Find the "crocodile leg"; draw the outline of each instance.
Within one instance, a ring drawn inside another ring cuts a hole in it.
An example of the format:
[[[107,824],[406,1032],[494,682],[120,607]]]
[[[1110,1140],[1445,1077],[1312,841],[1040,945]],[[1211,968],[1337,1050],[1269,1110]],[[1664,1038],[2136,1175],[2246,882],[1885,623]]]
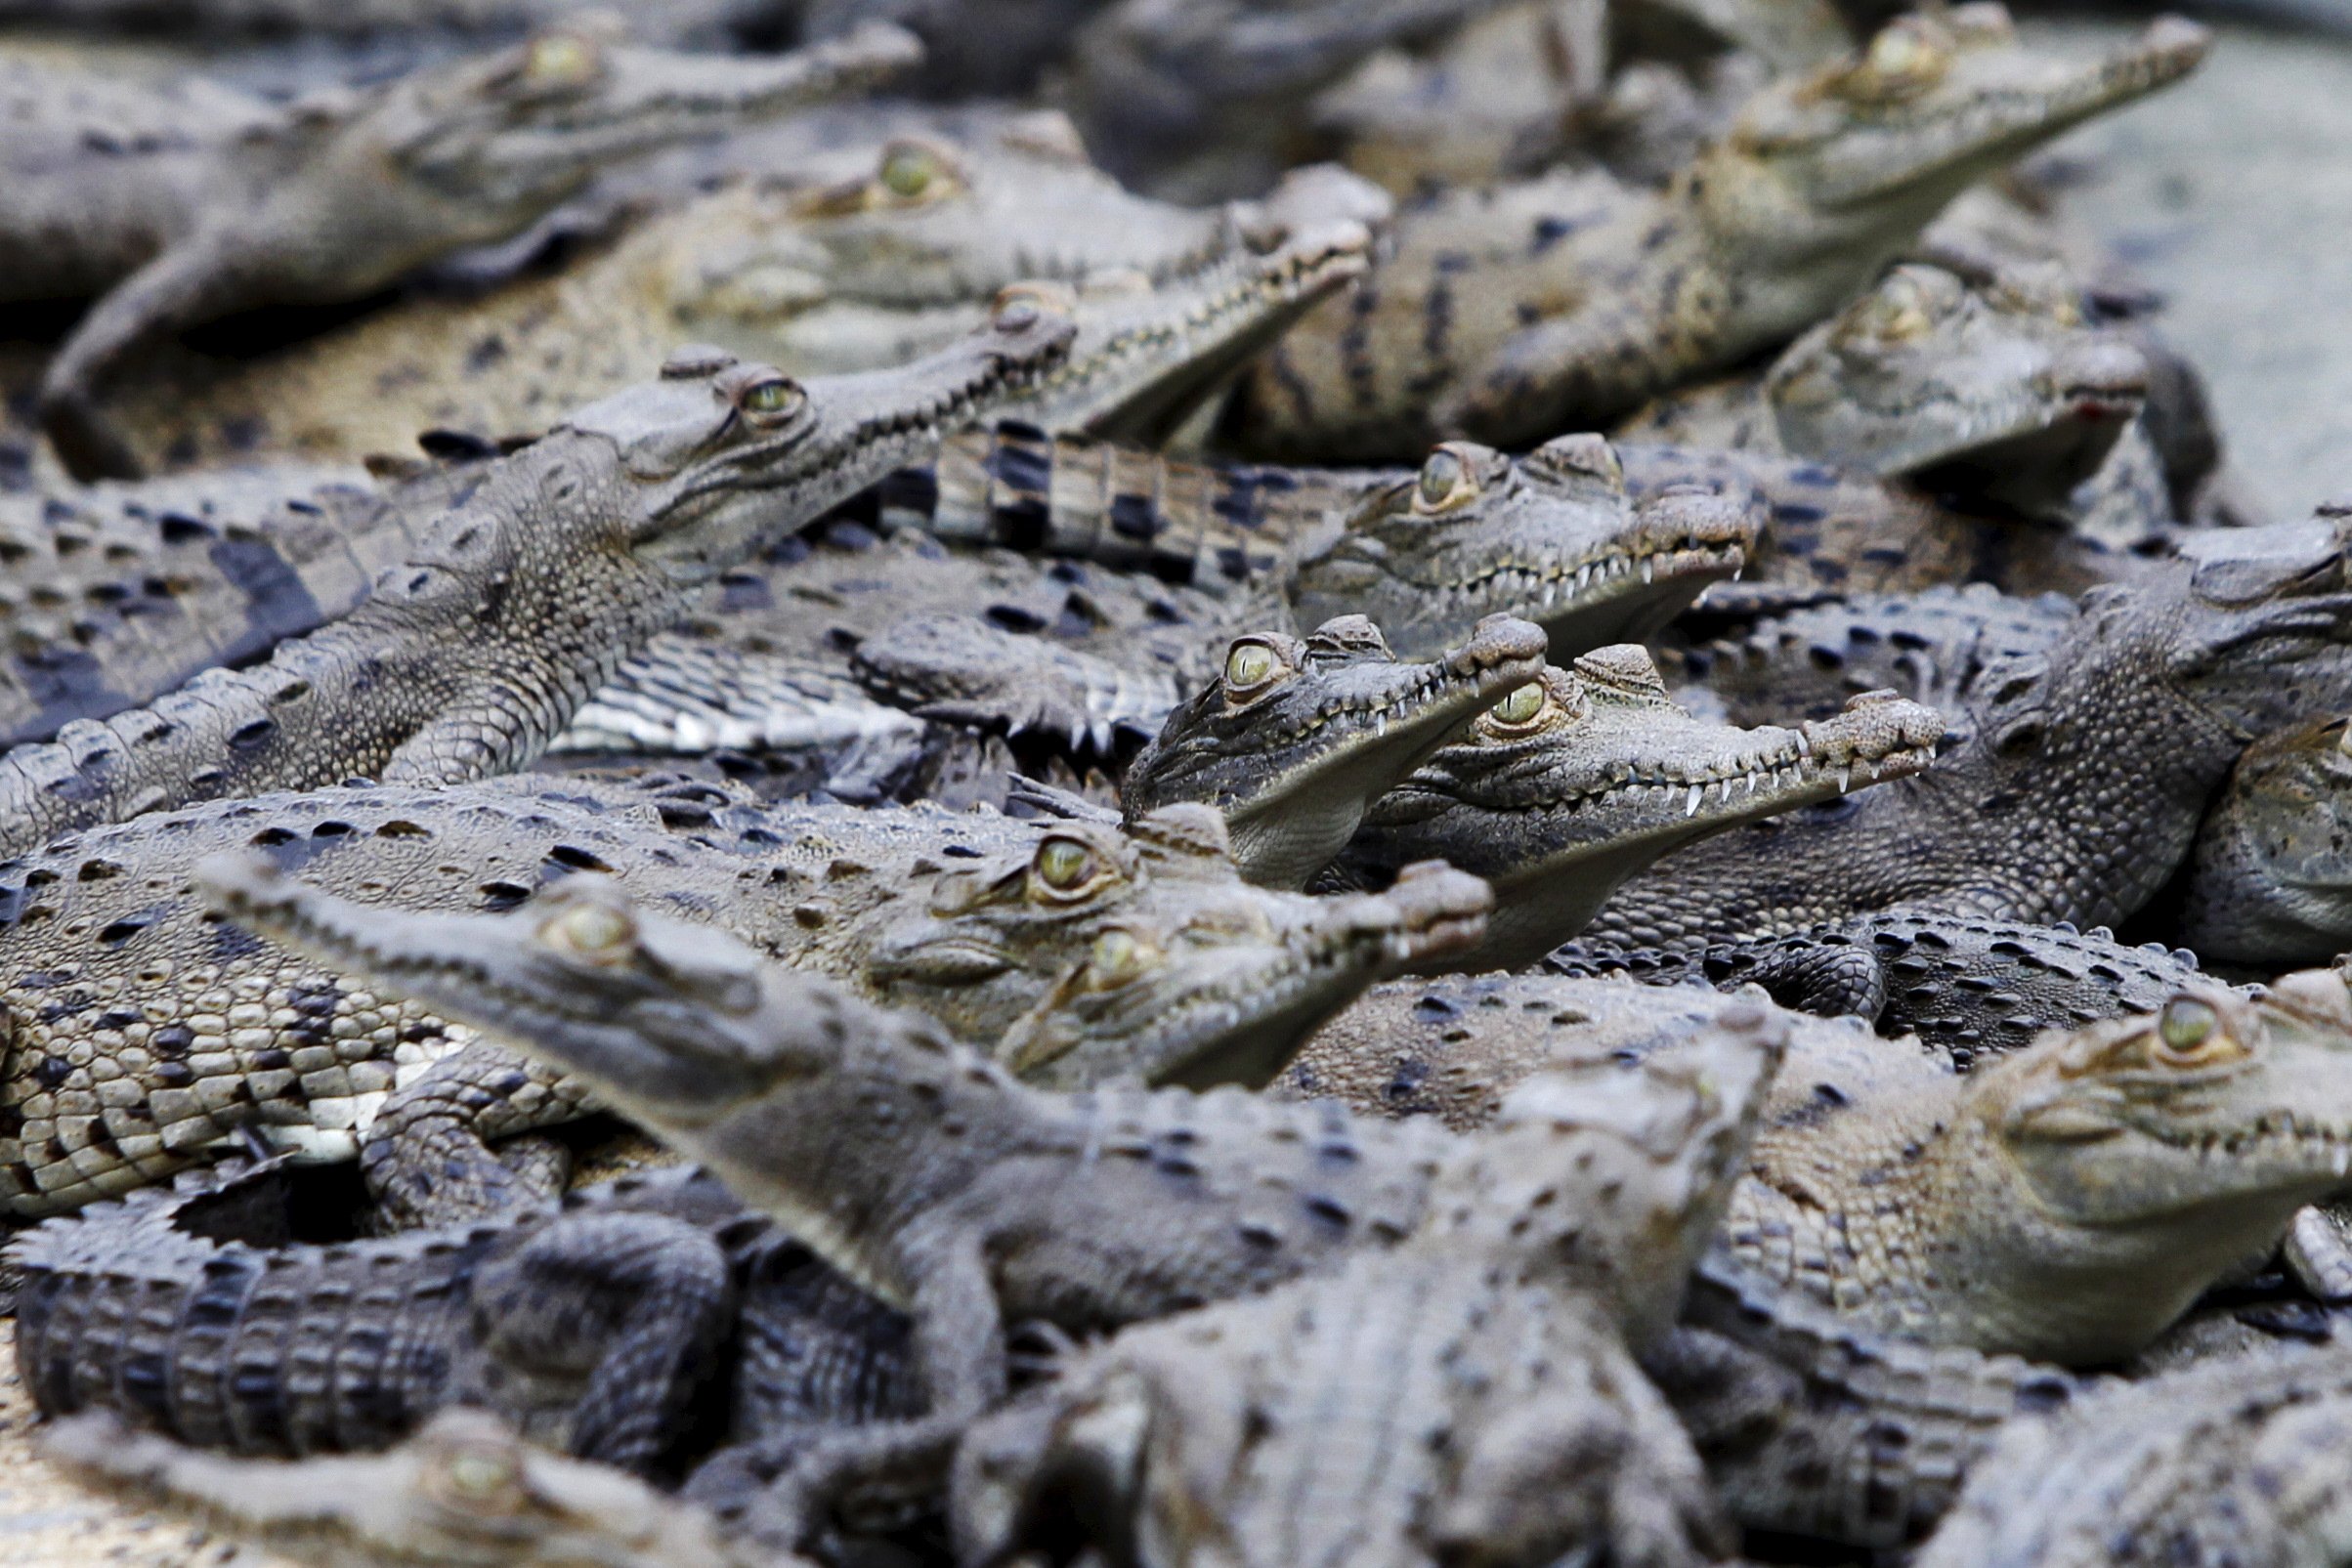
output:
[[[446,1224],[551,1199],[561,1192],[569,1163],[560,1143],[517,1135],[574,1121],[595,1109],[593,1097],[578,1080],[525,1059],[499,1045],[478,1040],[434,1063],[421,1078],[390,1095],[361,1143],[362,1170],[379,1206],[379,1222],[389,1228]]]

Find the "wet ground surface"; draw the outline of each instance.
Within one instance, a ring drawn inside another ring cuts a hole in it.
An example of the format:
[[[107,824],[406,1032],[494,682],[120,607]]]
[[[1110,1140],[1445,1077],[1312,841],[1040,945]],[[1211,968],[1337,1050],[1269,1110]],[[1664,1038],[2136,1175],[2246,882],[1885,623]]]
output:
[[[2209,378],[2238,480],[2276,516],[2300,515],[2318,500],[2352,489],[2352,44],[2225,27],[2213,58],[2199,77],[2158,100],[2077,134],[2065,148],[2086,161],[2089,177],[2067,199],[2168,303],[2161,326]],[[12,1568],[195,1568],[227,1562],[232,1549],[180,1524],[162,1522],[101,1503],[32,1458],[29,1407],[6,1357],[0,1357],[0,1563]],[[2030,32],[2090,48],[2125,29],[2121,22],[2029,22]],[[238,1568],[274,1568],[281,1559],[249,1552]]]

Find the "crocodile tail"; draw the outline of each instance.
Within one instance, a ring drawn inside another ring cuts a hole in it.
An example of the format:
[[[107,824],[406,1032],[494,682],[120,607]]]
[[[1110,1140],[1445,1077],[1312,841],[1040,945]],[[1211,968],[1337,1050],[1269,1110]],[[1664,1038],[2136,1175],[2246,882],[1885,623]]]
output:
[[[1355,486],[1279,467],[1217,466],[1180,462],[1144,449],[1083,438],[1051,436],[1032,425],[1009,420],[965,431],[946,440],[933,465],[901,470],[883,483],[876,498],[882,523],[919,529],[951,540],[1080,559],[1215,592],[1280,577],[1307,534],[1355,499]]]

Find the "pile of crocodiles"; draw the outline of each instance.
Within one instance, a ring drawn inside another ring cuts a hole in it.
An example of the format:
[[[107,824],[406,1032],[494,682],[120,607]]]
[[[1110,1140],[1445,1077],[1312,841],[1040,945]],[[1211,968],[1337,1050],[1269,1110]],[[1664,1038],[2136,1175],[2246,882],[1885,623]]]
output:
[[[2274,518],[2228,470],[2205,395],[2146,287],[2070,220],[2049,145],[2195,72],[2209,36],[2171,18],[2101,56],[2054,55],[1987,2],[1894,15],[1811,0],[698,0],[601,13],[556,0],[0,0],[0,294],[14,309],[0,367],[0,1288],[44,1462],[149,1511],[314,1563],[439,1568],[1528,1568],[1915,1560],[1922,1568],[2352,1562],[2352,506]]]

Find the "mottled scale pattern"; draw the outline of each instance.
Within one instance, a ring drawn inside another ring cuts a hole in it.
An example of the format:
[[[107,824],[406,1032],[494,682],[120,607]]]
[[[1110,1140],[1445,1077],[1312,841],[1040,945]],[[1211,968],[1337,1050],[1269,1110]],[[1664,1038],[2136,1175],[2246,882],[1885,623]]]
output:
[[[288,466],[0,498],[0,629],[8,650],[0,661],[0,747],[52,738],[64,724],[146,704],[207,667],[244,663],[346,612],[365,597],[377,573],[406,557],[430,517],[461,498],[470,480],[461,469],[436,470],[380,491],[356,470]]]
[[[653,797],[606,787],[488,784],[461,797],[384,785],[224,802],[89,831],[0,868],[0,1003],[8,1035],[0,1091],[0,1212],[48,1215],[164,1178],[251,1130],[268,1145],[314,1161],[352,1159],[389,1093],[474,1036],[417,1005],[351,985],[205,913],[186,886],[190,867],[209,853],[255,847],[306,877],[333,875],[354,897],[426,910],[499,910],[573,870],[607,870],[684,916],[713,918],[737,867],[718,869],[691,843],[663,836]]]

